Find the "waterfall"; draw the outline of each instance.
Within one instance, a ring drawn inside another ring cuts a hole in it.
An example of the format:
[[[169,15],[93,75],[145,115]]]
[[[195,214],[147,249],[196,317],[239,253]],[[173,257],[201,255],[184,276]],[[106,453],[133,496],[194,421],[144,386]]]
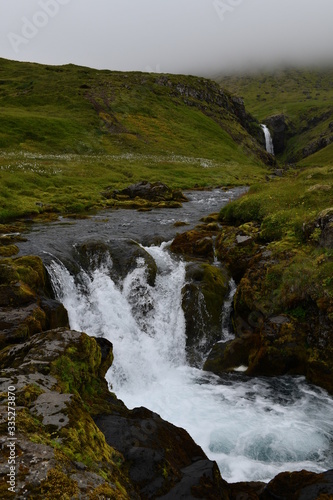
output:
[[[273,379],[260,378],[250,379],[239,373],[229,374],[222,378],[189,366],[186,361],[185,322],[182,307],[182,290],[185,280],[185,263],[168,254],[167,245],[145,247],[156,262],[157,272],[155,284],[148,284],[146,264],[142,258],[137,258],[137,266],[116,283],[111,279],[112,260],[108,257],[73,276],[61,262],[55,260],[47,266],[57,297],[67,308],[72,329],[84,331],[90,335],[107,337],[114,345],[114,362],[106,376],[109,386],[129,408],[144,406],[160,414],[164,419],[186,429],[211,459],[216,460],[225,479],[230,482],[245,481],[268,481],[280,472],[306,469],[319,472],[332,468],[333,412],[332,399],[325,391],[307,384],[303,378],[282,377]]]
[[[261,126],[264,132],[265,137],[266,151],[271,154],[274,155],[274,150],[273,141],[270,132],[268,128],[265,124],[261,124]]]

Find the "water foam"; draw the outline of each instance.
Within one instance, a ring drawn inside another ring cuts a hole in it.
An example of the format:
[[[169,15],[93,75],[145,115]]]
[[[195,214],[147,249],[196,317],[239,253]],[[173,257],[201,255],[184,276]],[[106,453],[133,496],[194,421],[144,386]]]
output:
[[[185,351],[185,323],[181,303],[182,289],[185,279],[185,264],[172,258],[167,251],[167,244],[146,248],[156,261],[158,270],[155,286],[147,284],[147,271],[143,260],[138,260],[136,269],[128,274],[121,284],[116,285],[110,277],[111,261],[89,272],[82,271],[74,278],[62,264],[54,261],[48,269],[57,295],[68,310],[71,328],[84,331],[91,335],[107,337],[113,344],[115,360],[106,377],[111,387],[129,408],[145,406],[158,413],[167,420],[186,429],[211,458],[216,460],[225,479],[231,482],[257,480],[268,481],[281,471],[306,469],[320,472],[332,467],[333,413],[332,400],[325,391],[308,385],[302,378],[283,377],[278,379],[249,379],[238,373],[220,378],[187,365]]]

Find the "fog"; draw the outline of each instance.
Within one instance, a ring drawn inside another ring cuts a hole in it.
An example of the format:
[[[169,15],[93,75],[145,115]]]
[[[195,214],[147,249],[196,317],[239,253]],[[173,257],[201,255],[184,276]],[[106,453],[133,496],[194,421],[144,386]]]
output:
[[[332,49],[333,45],[333,0],[70,0],[0,0],[0,56],[4,58],[53,64],[71,63],[98,68],[117,70],[132,70],[209,75],[262,68],[269,66],[333,63]]]

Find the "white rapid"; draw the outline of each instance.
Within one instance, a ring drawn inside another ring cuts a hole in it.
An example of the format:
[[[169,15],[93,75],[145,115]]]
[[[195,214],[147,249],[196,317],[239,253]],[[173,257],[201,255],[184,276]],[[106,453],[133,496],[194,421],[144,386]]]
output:
[[[265,137],[266,151],[271,154],[274,155],[274,150],[273,141],[270,132],[268,128],[265,124],[261,124],[261,126],[264,132]]]
[[[167,251],[167,245],[162,243],[161,247],[153,246],[146,249],[154,258],[159,268],[155,286],[147,285],[144,261],[138,258],[137,268],[116,285],[108,275],[113,263],[107,259],[103,265],[91,272],[82,271],[74,278],[59,261],[53,261],[48,269],[57,295],[68,310],[71,328],[84,331],[94,336],[104,336],[113,343],[115,360],[106,377],[112,389],[129,408],[144,406],[158,413],[167,420],[186,429],[209,456],[217,461],[223,476],[228,482],[269,480],[281,471],[306,469],[319,472],[333,467],[332,447],[333,433],[333,410],[332,399],[326,392],[307,384],[303,378],[249,379],[238,373],[221,378],[191,367],[186,362],[184,317],[181,305],[181,291],[185,278],[185,264],[172,258]]]

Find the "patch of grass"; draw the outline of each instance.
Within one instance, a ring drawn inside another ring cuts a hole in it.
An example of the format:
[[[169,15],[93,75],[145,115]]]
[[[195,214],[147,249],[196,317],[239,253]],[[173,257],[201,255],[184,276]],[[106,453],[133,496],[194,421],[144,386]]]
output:
[[[204,186],[251,184],[263,178],[267,170],[262,160],[262,149],[241,124],[229,93],[222,93],[216,83],[202,78],[178,75],[162,75],[100,71],[71,65],[56,67],[10,61],[1,58],[0,63],[0,185],[0,223],[23,216],[53,211],[68,212],[80,212],[105,206],[100,191],[111,185],[116,189],[123,188],[131,182],[144,180],[164,182],[175,188],[190,188],[196,185]],[[254,120],[251,126],[254,130],[257,125]]]
[[[303,224],[312,221],[320,211],[333,205],[333,167],[318,167],[299,171],[292,171],[285,177],[268,183],[255,185],[250,188],[249,192],[234,202],[226,205],[221,211],[220,218],[226,222],[238,225],[245,222],[256,221],[261,223],[261,236],[263,240],[268,241],[280,240],[285,237],[294,237],[300,245],[304,241]]]

